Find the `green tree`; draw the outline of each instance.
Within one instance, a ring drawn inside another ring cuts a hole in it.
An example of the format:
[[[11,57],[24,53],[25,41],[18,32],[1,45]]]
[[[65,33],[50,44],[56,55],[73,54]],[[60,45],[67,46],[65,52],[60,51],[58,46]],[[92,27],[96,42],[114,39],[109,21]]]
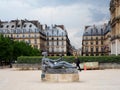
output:
[[[2,62],[6,62],[5,63],[9,62],[9,63],[15,60],[17,60],[17,57],[22,56],[40,56],[41,54],[40,50],[37,49],[32,47],[28,44],[22,41],[21,42],[17,41],[14,41],[9,38],[10,37],[5,37],[2,35],[0,35],[0,64],[2,64]]]

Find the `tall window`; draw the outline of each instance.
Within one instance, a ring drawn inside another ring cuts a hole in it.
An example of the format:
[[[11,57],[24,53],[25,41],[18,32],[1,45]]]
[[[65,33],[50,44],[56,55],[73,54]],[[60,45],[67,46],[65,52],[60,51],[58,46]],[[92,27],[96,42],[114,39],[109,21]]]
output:
[[[28,40],[29,45],[31,42],[31,40]]]
[[[88,42],[86,42],[86,45],[88,45]]]
[[[91,45],[93,45],[93,42],[91,40]]]
[[[96,41],[96,45],[98,45],[98,41]]]
[[[94,49],[95,48],[91,47],[91,56],[94,56]]]
[[[25,37],[23,33],[23,39]]]
[[[103,44],[103,39],[101,42],[102,46]]]
[[[103,29],[101,29],[101,34],[103,34]]]
[[[98,47],[96,47],[96,52],[98,52]]]
[[[91,35],[93,33],[93,29],[91,29]]]
[[[96,34],[98,34],[98,29],[96,29]]]
[[[59,42],[57,40],[57,45],[59,45]]]
[[[37,44],[37,39],[36,40],[35,38],[34,43]]]

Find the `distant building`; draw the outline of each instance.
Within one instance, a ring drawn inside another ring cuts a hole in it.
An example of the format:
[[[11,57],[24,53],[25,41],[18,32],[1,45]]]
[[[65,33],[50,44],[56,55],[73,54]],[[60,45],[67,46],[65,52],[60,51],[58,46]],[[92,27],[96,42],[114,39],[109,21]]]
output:
[[[106,48],[104,44],[104,33],[107,27],[107,24],[103,24],[105,25],[100,25],[86,26],[84,32],[82,42],[82,55],[85,56],[101,56],[105,54],[106,53],[104,52],[109,53],[105,51]],[[107,34],[107,31],[106,32]]]
[[[111,23],[111,54],[119,55],[120,53],[120,0],[111,0],[110,5],[111,21],[110,19]]]
[[[41,50],[42,51],[47,51],[48,53],[48,55],[53,56],[64,55],[64,56],[68,55],[72,55],[72,47],[70,43],[70,40],[69,40],[67,32],[64,26],[65,25],[57,25],[50,27],[46,26],[48,25],[43,25],[39,22],[36,20],[30,20],[32,21],[26,20],[11,20],[10,22],[4,21],[0,21],[0,33],[7,37],[11,38],[11,39],[19,41],[23,41],[29,44],[33,47]]]
[[[47,40],[46,44],[46,48],[49,55],[50,56],[57,56],[62,55],[66,56],[67,55],[71,55],[71,50],[72,52],[71,47],[70,40],[69,40],[67,32],[64,26],[65,25],[55,25],[51,27],[47,27],[46,30],[46,36]]]
[[[29,44],[33,47],[38,49],[42,49],[40,50],[45,51],[45,48],[46,36],[42,29],[42,26],[38,21],[34,20],[30,21],[26,20],[12,20],[9,22],[5,21],[7,22],[1,21],[0,24],[0,33],[1,33],[5,36],[9,37],[14,40],[21,41],[23,41]]]

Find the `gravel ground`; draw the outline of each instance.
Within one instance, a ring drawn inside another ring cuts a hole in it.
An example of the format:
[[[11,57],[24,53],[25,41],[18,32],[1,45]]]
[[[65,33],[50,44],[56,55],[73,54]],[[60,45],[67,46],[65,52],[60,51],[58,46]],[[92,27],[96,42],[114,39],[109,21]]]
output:
[[[120,90],[120,69],[101,70],[90,70],[79,72],[80,80],[79,82],[67,83],[58,83],[42,82],[41,79],[41,72],[40,70],[30,71],[19,71],[12,69],[0,69],[0,90]]]

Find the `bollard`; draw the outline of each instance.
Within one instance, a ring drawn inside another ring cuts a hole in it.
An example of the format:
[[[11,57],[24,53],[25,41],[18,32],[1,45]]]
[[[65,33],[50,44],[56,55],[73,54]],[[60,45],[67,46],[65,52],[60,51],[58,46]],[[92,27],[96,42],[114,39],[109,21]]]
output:
[[[85,63],[84,66],[84,71],[88,70],[87,69]]]

